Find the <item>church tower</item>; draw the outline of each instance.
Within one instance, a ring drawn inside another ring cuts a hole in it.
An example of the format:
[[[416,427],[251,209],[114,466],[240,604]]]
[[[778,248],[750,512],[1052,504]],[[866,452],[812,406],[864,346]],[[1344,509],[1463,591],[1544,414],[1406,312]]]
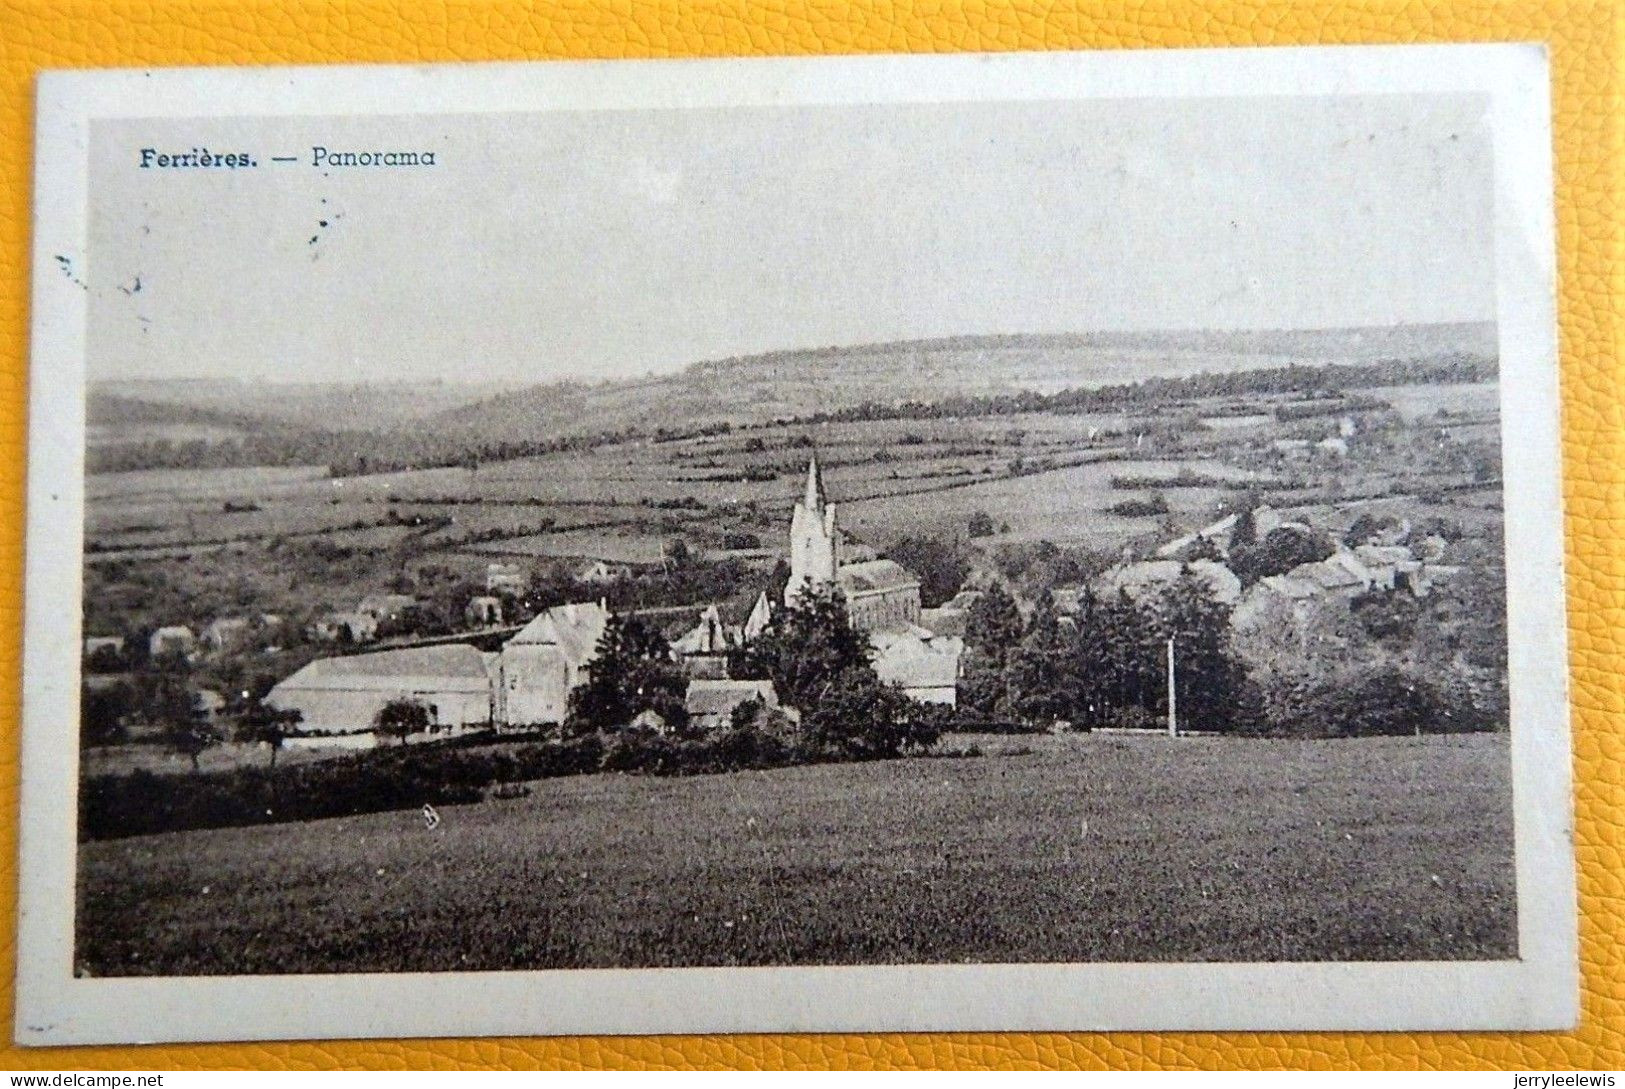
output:
[[[791,526],[790,578],[785,590],[785,603],[791,605],[805,586],[834,585],[839,567],[839,535],[835,507],[827,502],[815,455],[809,463],[805,494],[794,510]]]

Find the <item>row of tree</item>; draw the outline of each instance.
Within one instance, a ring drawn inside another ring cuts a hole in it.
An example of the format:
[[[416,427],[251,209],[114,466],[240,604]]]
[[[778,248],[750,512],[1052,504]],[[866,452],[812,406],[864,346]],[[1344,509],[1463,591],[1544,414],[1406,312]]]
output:
[[[1063,721],[1082,728],[1119,725],[1147,725],[1167,714],[1167,647],[1173,642],[1176,665],[1175,693],[1181,718],[1197,729],[1216,730],[1238,729],[1245,722],[1247,671],[1228,645],[1229,608],[1214,597],[1209,583],[1188,571],[1158,592],[1079,597],[1077,610],[1062,617],[1045,598],[1025,617],[1012,596],[997,584],[984,591],[972,607],[967,622],[967,651],[960,697],[962,714],[1001,723],[1041,727]]]

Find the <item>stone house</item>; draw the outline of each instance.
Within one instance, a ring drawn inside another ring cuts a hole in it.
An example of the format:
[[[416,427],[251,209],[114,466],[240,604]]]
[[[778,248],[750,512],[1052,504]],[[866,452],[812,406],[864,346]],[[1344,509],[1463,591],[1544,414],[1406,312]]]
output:
[[[497,664],[496,721],[510,727],[560,723],[566,718],[569,690],[586,680],[586,667],[596,657],[597,646],[611,615],[603,602],[566,604],[549,609],[538,615],[501,648]]]

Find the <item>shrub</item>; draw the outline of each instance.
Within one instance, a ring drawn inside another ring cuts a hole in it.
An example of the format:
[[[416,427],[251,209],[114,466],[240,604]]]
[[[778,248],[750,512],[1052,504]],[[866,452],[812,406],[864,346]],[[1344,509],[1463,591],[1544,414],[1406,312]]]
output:
[[[146,771],[90,777],[82,783],[79,800],[79,837],[88,840],[196,829],[318,819],[397,809],[414,809],[426,803],[438,806],[477,802],[490,785],[597,771],[605,746],[596,736],[567,741],[550,741],[500,747],[454,743],[392,747],[292,765],[240,767],[229,771],[160,776]]]
[[[1170,513],[1171,508],[1165,496],[1160,493],[1153,493],[1145,498],[1133,498],[1120,501],[1107,507],[1106,513],[1127,517],[1157,516]]]
[[[1272,732],[1299,737],[1355,737],[1457,733],[1486,728],[1482,717],[1462,695],[1451,698],[1433,681],[1397,666],[1365,666],[1309,681],[1288,681],[1288,691],[1270,694],[1273,711],[1269,723]]]
[[[754,726],[743,726],[718,730],[698,738],[683,740],[649,731],[624,731],[612,738],[604,750],[599,770],[625,773],[690,775],[786,766],[794,762],[797,754],[774,736]]]
[[[1108,709],[1102,716],[1101,725],[1107,728],[1141,730],[1166,730],[1166,717],[1144,706],[1131,705]]]

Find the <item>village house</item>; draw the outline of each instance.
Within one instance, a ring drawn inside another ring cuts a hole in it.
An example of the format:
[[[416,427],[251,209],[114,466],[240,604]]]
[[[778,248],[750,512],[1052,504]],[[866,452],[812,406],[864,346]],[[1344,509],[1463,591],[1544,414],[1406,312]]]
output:
[[[1306,439],[1278,439],[1273,441],[1272,448],[1275,453],[1291,460],[1299,460],[1306,459],[1312,454],[1312,447],[1310,441]]]
[[[1154,593],[1175,582],[1187,572],[1204,584],[1214,599],[1225,604],[1234,605],[1241,597],[1241,581],[1226,565],[1210,560],[1197,560],[1186,563],[1163,559],[1146,561],[1116,567],[1102,575],[1096,583],[1096,592],[1103,596],[1126,592],[1131,599]]]
[[[254,630],[254,624],[250,619],[241,617],[228,617],[214,620],[202,630],[202,640],[213,653],[223,653],[240,649],[251,640]]]
[[[873,665],[881,681],[897,685],[906,694],[919,702],[943,704],[951,707],[957,705],[957,685],[964,646],[963,639],[955,636],[941,636],[921,626],[913,625],[905,628],[879,629],[867,633],[875,653]]]
[[[918,624],[921,613],[919,579],[892,559],[877,559],[868,561],[841,565],[836,574],[836,583],[846,600],[849,616],[854,626],[864,630],[872,630]]]
[[[1207,541],[1212,543],[1223,552],[1228,552],[1233,531],[1239,516],[1235,514],[1230,514],[1207,526],[1188,534],[1183,535],[1159,547],[1155,553],[1156,558],[1167,559],[1178,558],[1188,548],[1195,546],[1201,541]]]
[[[102,651],[114,655],[122,655],[125,648],[125,641],[123,637],[117,636],[93,636],[83,639],[83,654],[87,659]]]
[[[773,618],[767,594],[764,590],[758,596],[742,627],[743,638],[747,641],[753,640],[771,627]]]
[[[377,593],[368,595],[361,600],[354,611],[360,614],[369,616],[380,622],[399,620],[406,612],[417,605],[417,599],[411,595],[392,593]]]
[[[439,732],[486,728],[492,723],[492,675],[495,657],[466,644],[449,644],[314,660],[272,688],[265,703],[278,709],[298,711],[302,716],[298,728],[301,733],[351,735],[351,742],[374,741],[371,728],[378,713],[389,701],[405,698],[420,702],[428,711],[432,730]]]
[[[189,627],[180,625],[162,626],[152,632],[148,642],[149,657],[156,658],[173,654],[188,655],[194,651],[197,641],[195,634]]]
[[[921,608],[919,624],[939,636],[964,637],[971,608],[982,595],[978,590],[962,590],[950,600],[935,608]]]
[[[357,612],[331,612],[319,616],[311,625],[311,634],[314,639],[323,642],[345,642],[358,644],[371,642],[377,638],[378,620],[369,614]]]
[[[689,683],[685,700],[691,727],[708,730],[729,727],[735,709],[741,705],[754,702],[773,710],[780,706],[772,681],[753,680],[695,679]]]
[[[196,711],[207,721],[214,721],[224,712],[227,702],[223,695],[218,691],[206,688],[195,691],[193,700]]]
[[[586,667],[596,656],[597,645],[611,616],[604,602],[567,604],[551,608],[538,615],[501,648],[497,668],[496,718],[500,724],[511,727],[559,723],[565,720],[569,691],[585,680]]]
[[[1324,592],[1316,583],[1284,575],[1267,577],[1250,587],[1233,609],[1231,616],[1232,628],[1243,630],[1267,627],[1274,619],[1285,617],[1292,621],[1295,629],[1301,630],[1303,622],[1314,602],[1323,596]]]
[[[631,569],[626,565],[609,563],[602,560],[594,560],[575,574],[575,581],[595,585],[608,585],[619,581],[629,576]]]
[[[503,622],[502,601],[498,597],[481,595],[471,598],[464,610],[465,621],[469,626],[478,628],[500,626]]]
[[[485,590],[492,594],[507,593],[519,595],[525,591],[526,585],[524,574],[519,565],[496,562],[487,563],[485,575]]]
[[[739,627],[725,623],[717,605],[711,604],[701,611],[697,624],[671,641],[672,652],[680,658],[688,676],[692,678],[725,679],[727,675],[727,654],[743,642],[743,634]]]
[[[741,642],[742,634],[738,629],[724,623],[717,605],[712,604],[702,609],[696,626],[671,643],[672,651],[684,657],[724,655]]]

